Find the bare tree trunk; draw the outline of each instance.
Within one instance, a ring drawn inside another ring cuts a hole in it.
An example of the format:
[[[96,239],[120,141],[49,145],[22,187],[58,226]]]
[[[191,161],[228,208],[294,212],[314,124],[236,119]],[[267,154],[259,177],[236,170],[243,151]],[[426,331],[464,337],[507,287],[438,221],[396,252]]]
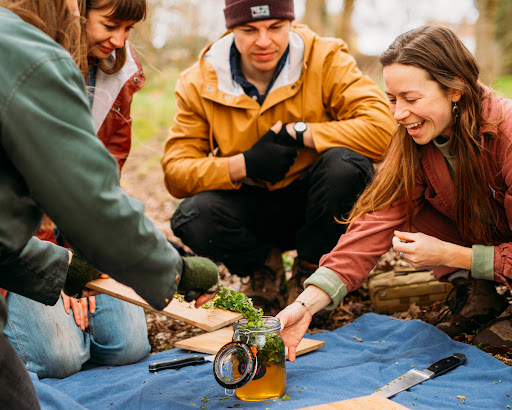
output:
[[[328,20],[327,22],[326,0],[306,0],[305,7],[305,12],[303,22],[319,35],[324,35],[327,30]]]
[[[479,13],[479,17],[476,23],[476,47],[475,56],[479,64],[481,71],[480,77],[483,82],[491,84],[500,71],[500,56],[499,47],[496,41],[496,23],[498,0],[474,0]]]
[[[352,15],[354,10],[354,6],[355,0],[343,0],[344,5],[339,19],[336,28],[336,37],[343,39],[347,43],[350,53],[357,53],[357,42],[356,35],[351,23]]]

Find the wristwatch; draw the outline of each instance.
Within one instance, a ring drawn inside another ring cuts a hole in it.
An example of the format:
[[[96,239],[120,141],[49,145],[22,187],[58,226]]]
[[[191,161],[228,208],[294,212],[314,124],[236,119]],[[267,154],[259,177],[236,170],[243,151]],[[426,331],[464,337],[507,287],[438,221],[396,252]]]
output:
[[[304,121],[299,121],[294,124],[293,127],[296,133],[296,138],[297,144],[299,148],[300,149],[304,148],[304,133],[307,129],[307,125]]]

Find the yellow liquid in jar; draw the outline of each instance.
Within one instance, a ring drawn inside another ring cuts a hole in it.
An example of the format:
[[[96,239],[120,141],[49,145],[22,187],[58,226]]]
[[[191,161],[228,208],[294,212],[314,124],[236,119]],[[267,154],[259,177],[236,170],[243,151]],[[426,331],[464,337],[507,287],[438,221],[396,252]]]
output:
[[[258,401],[273,398],[278,398],[284,395],[286,384],[286,370],[285,366],[273,365],[268,365],[266,368],[266,372],[264,376],[256,380],[253,380],[241,388],[235,390],[236,395],[240,400],[249,401]]]

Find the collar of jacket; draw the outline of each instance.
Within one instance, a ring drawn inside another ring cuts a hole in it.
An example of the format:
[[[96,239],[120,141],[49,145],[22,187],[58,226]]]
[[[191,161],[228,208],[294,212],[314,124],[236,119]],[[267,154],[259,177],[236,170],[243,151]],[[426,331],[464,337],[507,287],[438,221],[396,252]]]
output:
[[[232,32],[228,32],[220,39],[206,47],[200,55],[201,70],[204,77],[204,85],[201,93],[203,98],[211,100],[217,103],[229,106],[235,106],[239,108],[252,109],[259,108],[259,104],[247,95],[241,86],[233,80],[230,68],[229,52],[234,37]],[[306,68],[308,51],[311,47],[312,39],[307,38],[306,34],[297,30],[295,25],[289,35],[290,52],[286,62],[260,109],[264,110],[294,95],[300,90],[302,82],[301,76]],[[272,92],[280,88],[280,93]]]
[[[108,74],[99,69],[97,70],[94,99],[93,101],[92,110],[94,120],[95,132],[98,132],[106,118],[122,88],[132,77],[136,90],[143,86],[142,70],[140,63],[136,60],[134,52],[127,40],[126,45],[127,55],[125,63],[121,70],[113,74]],[[108,57],[111,61],[115,61],[115,52]]]

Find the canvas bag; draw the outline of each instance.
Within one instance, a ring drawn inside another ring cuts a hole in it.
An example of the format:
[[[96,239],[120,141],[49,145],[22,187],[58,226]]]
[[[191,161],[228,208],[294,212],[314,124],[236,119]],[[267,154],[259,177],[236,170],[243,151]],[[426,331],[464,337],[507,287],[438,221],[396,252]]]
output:
[[[453,286],[450,282],[439,282],[434,276],[432,270],[427,270],[419,271],[412,269],[398,269],[390,271],[370,273],[367,283],[367,285],[372,306],[375,311],[386,314],[408,310],[410,305],[414,303],[420,306],[430,305],[438,301],[444,301]]]

